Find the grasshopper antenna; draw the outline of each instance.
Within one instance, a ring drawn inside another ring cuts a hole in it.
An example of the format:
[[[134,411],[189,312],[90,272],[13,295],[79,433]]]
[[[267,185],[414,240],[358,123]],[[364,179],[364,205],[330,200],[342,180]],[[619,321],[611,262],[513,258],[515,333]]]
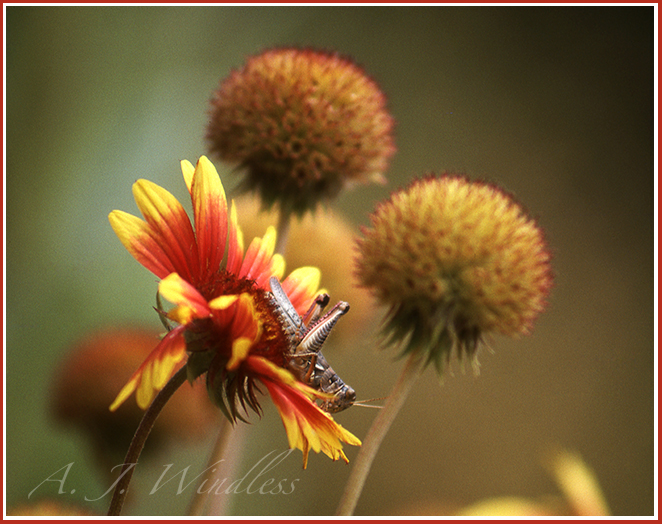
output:
[[[369,408],[373,408],[382,409],[384,406],[366,404],[366,402],[370,402],[380,400],[386,399],[388,397],[378,397],[380,398],[375,398],[367,399],[359,401],[355,401],[352,405],[357,406]]]

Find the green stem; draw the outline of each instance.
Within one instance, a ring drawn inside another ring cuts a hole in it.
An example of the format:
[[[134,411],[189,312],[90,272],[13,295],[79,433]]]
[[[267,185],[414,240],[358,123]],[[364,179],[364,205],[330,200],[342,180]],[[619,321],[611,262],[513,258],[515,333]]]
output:
[[[357,504],[374,459],[385,436],[405,401],[413,385],[424,369],[423,360],[415,351],[409,358],[384,407],[374,421],[362,445],[357,457],[337,510],[336,516],[349,516],[353,514]]]
[[[127,452],[121,472],[115,488],[108,512],[108,516],[119,516],[123,507],[134,470],[149,434],[158,416],[168,401],[179,387],[186,381],[187,373],[186,364],[175,373],[164,387],[157,395],[146,411],[135,433]]]

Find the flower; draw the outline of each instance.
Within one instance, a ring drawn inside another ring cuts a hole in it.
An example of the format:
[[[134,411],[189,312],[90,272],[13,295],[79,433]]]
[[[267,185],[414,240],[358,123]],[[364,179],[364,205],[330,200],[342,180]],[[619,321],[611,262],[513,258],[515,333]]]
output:
[[[324,452],[332,458],[346,460],[340,440],[356,446],[361,442],[320,410],[313,399],[323,399],[329,396],[298,382],[286,368],[290,343],[267,291],[267,283],[272,276],[282,279],[285,267],[283,257],[274,253],[276,234],[271,226],[263,237],[254,239],[244,254],[243,237],[237,222],[236,209],[233,202],[229,214],[224,190],[215,168],[203,155],[195,168],[187,161],[182,161],[182,172],[191,197],[194,216],[195,232],[181,204],[166,190],[146,180],[138,180],[134,185],[134,196],[145,221],[122,211],[113,211],[109,217],[113,229],[133,257],[160,278],[158,294],[176,306],[166,312],[159,307],[161,317],[179,324],[172,327],[123,388],[111,406],[113,411],[135,392],[138,405],[144,409],[164,386],[178,365],[186,359],[188,378],[192,380],[205,373],[209,396],[230,420],[243,419],[238,409],[260,411],[257,381],[266,387],[283,420],[290,443],[303,451],[305,466],[309,449]],[[320,276],[317,268],[303,267],[292,272],[281,284],[299,315],[303,314],[315,298]]]
[[[543,461],[561,493],[546,493],[533,496],[511,495],[483,498],[467,505],[451,500],[419,500],[396,510],[395,515],[484,517],[507,516],[605,516],[611,515],[609,507],[593,469],[586,464],[578,452],[555,447],[546,452]]]
[[[240,164],[248,172],[243,188],[257,191],[267,209],[278,202],[282,212],[301,215],[317,206],[319,201],[334,198],[344,187],[357,183],[384,182],[383,175],[395,150],[392,133],[393,119],[387,110],[385,97],[377,85],[353,62],[336,54],[309,49],[282,48],[269,50],[249,58],[243,67],[234,71],[222,81],[211,102],[210,117],[207,133],[210,153],[226,161]]]
[[[556,495],[540,497],[529,499],[522,497],[497,497],[481,500],[465,508],[457,514],[464,516],[595,516],[610,516],[610,510],[594,471],[588,466],[577,452],[559,448],[550,451],[545,462],[561,492],[562,496]]]
[[[393,194],[389,200],[378,205],[371,218],[371,227],[363,229],[363,237],[358,241],[357,274],[362,285],[371,288],[376,297],[391,308],[383,327],[388,341],[404,341],[406,352],[419,351],[427,355],[428,362],[433,361],[441,374],[455,344],[459,355],[474,356],[483,333],[492,332],[515,336],[529,332],[535,318],[544,310],[552,279],[549,252],[541,229],[508,194],[496,186],[487,183],[472,181],[462,176],[444,174],[439,177],[430,175]]]
[[[609,506],[603,493],[595,471],[586,463],[578,452],[561,448],[556,448],[549,451],[545,464],[557,483],[564,496],[570,514],[580,516],[603,516],[610,515]]]

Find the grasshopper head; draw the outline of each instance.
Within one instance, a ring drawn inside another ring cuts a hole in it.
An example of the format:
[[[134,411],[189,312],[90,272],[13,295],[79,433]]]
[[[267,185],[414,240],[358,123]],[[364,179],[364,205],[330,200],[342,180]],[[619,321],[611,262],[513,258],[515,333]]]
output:
[[[356,399],[356,393],[354,389],[349,386],[345,385],[335,395],[333,399],[326,400],[320,405],[321,409],[329,413],[337,413],[346,409],[352,406]]]

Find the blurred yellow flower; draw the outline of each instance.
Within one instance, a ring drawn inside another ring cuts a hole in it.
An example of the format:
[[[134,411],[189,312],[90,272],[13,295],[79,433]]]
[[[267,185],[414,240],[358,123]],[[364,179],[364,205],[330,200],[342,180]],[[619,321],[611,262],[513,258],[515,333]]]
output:
[[[548,494],[530,498],[518,496],[505,496],[485,498],[463,507],[458,504],[447,501],[431,501],[415,503],[399,509],[397,515],[432,516],[492,517],[501,516],[609,516],[610,511],[594,472],[583,460],[577,452],[557,448],[545,458],[544,462],[560,489],[562,494]]]
[[[562,492],[562,496],[555,495],[531,499],[519,497],[498,497],[482,500],[463,509],[457,515],[468,516],[607,516],[611,514],[597,479],[591,468],[586,464],[578,453],[559,449],[550,454],[545,462],[555,480]]]

